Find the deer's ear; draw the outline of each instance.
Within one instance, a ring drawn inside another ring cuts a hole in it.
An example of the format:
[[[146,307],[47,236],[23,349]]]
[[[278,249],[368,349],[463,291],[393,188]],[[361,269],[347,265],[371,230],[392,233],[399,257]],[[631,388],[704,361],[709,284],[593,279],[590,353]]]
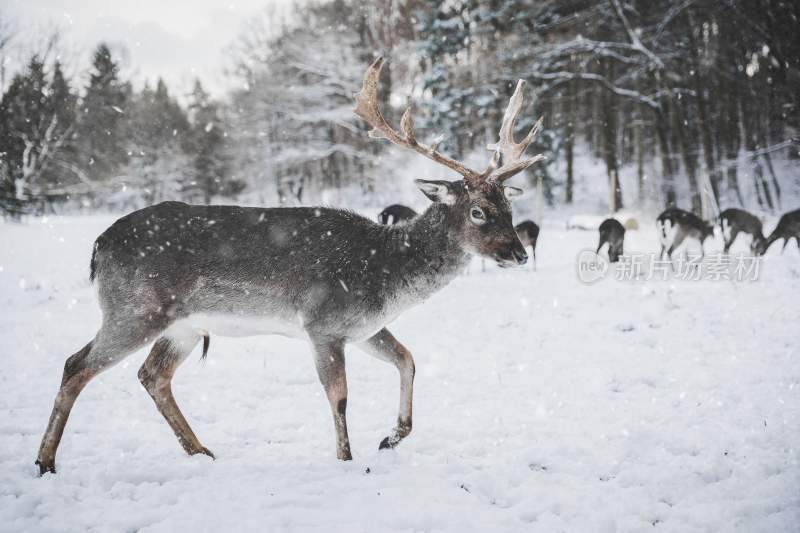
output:
[[[511,201],[517,197],[521,196],[525,192],[523,190],[516,187],[506,186],[502,189],[504,189],[504,193],[506,198]]]
[[[422,192],[432,201],[452,205],[455,203],[457,196],[452,182],[436,180],[428,180],[416,179],[415,183]]]

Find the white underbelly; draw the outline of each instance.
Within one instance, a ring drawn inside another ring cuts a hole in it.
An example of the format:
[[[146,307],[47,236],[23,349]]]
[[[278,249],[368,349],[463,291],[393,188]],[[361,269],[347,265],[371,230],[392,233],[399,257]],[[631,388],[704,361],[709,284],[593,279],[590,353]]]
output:
[[[250,316],[219,314],[208,314],[200,313],[191,315],[178,321],[171,325],[166,334],[173,333],[177,336],[189,331],[201,334],[209,333],[215,335],[230,337],[243,337],[263,335],[280,335],[295,338],[307,338],[300,315],[291,320],[280,317],[260,316]]]

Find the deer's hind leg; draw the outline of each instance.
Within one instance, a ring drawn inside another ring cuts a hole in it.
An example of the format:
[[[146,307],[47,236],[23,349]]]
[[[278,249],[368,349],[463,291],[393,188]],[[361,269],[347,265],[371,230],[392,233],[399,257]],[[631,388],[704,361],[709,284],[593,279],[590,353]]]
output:
[[[392,433],[381,441],[379,449],[394,448],[412,431],[413,384],[415,372],[415,365],[411,352],[400,343],[385,327],[372,337],[359,344],[360,348],[375,357],[395,365],[400,375],[400,400],[397,424]]]
[[[672,256],[675,251],[683,242],[687,236],[687,234],[679,230],[675,235],[673,240],[667,251],[667,255],[674,271],[674,266]]]
[[[158,331],[158,326],[142,321],[123,321],[112,317],[104,320],[103,325],[93,340],[66,360],[61,385],[55,400],[47,428],[42,439],[36,462],[42,475],[47,472],[55,473],[55,456],[68,418],[75,401],[80,393],[90,380],[148,342]]]
[[[729,238],[724,240],[724,246],[723,253],[729,253],[730,248],[740,232],[736,229],[731,229],[730,232]]]
[[[171,328],[167,333],[156,341],[148,357],[139,369],[138,376],[140,381],[155,403],[157,408],[171,427],[183,449],[191,456],[200,453],[214,458],[214,454],[201,444],[178,407],[171,389],[171,382],[177,368],[186,358],[194,348],[203,336],[197,331],[185,329],[175,330]]]
[[[596,250],[596,255],[599,255],[599,253],[604,244],[608,242],[607,238],[604,236],[602,234],[599,240],[599,243]]]

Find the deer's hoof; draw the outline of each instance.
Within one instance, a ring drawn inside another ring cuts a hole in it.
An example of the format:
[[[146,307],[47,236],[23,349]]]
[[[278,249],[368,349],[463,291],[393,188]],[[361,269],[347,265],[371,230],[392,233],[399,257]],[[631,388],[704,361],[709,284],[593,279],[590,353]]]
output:
[[[35,463],[39,468],[39,477],[43,476],[47,472],[55,474],[56,472],[54,460],[43,460],[37,459]]]
[[[212,460],[216,459],[215,455],[209,449],[205,447],[201,447],[198,449],[190,452],[189,455],[203,454],[209,456]]]
[[[390,449],[394,449],[399,443],[401,439],[397,434],[385,437],[379,444],[379,450]]]

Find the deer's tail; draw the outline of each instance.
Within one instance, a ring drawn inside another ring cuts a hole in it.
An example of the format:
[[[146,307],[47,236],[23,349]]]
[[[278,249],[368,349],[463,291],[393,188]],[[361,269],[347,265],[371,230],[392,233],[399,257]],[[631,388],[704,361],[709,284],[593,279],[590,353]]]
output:
[[[210,344],[210,336],[207,332],[203,334],[203,348],[201,356],[201,360],[205,360],[207,356],[208,351]]]

